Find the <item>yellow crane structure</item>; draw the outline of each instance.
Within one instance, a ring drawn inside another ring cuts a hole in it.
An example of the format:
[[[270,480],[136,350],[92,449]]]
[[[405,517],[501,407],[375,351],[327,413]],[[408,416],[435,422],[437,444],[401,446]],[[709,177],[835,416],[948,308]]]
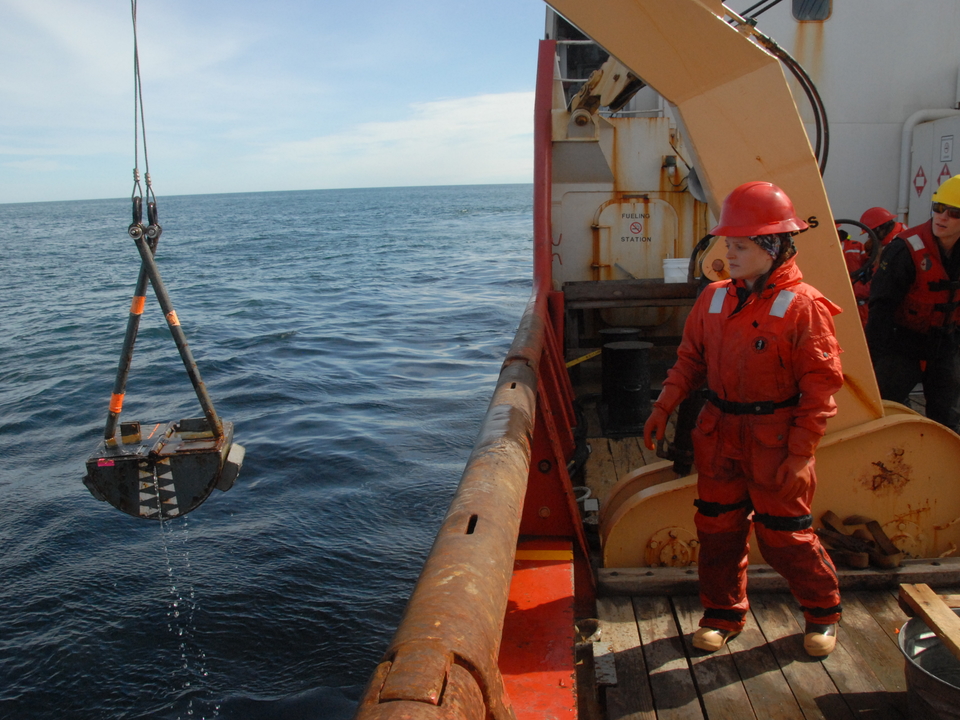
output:
[[[830,508],[840,516],[859,514],[875,518],[899,548],[919,558],[953,554],[960,543],[960,436],[899,404],[881,401],[829,203],[815,157],[780,62],[751,38],[753,26],[739,19],[719,2],[711,0],[609,0],[599,3],[576,0],[552,0],[549,4],[672,104],[712,211],[717,215],[723,198],[736,186],[754,179],[772,182],[786,191],[803,217],[812,219],[811,228],[798,239],[798,263],[806,280],[846,310],[835,319],[843,354],[844,387],[836,397],[839,408],[816,454],[819,485],[813,515]],[[650,537],[666,527],[693,529],[691,507],[696,491],[696,476],[676,477],[671,463],[661,462],[640,469],[616,485],[601,512],[601,533],[606,567],[645,566],[644,553]],[[690,549],[679,548],[679,557],[691,557]],[[556,106],[555,116],[569,111]]]

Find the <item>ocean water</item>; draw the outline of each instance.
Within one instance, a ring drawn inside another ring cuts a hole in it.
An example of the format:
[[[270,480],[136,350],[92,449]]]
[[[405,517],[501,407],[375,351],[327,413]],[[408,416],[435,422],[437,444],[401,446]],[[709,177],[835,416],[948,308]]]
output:
[[[93,498],[80,481],[102,432],[140,258],[126,232],[131,204],[124,200],[0,205],[0,312],[3,318],[0,365],[0,718],[142,718],[347,719],[395,628],[461,474],[530,290],[532,187],[506,185],[161,197],[158,264],[218,413],[235,424],[235,440],[247,447],[244,468],[233,490],[215,493],[193,513],[165,523],[133,518]],[[202,414],[153,294],[149,291],[121,419],[163,422]]]

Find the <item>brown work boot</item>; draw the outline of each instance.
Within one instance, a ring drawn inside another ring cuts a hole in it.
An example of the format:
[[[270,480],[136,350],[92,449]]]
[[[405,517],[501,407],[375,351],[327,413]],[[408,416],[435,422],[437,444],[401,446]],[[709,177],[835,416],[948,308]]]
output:
[[[815,657],[827,657],[834,649],[836,644],[837,624],[832,624],[826,625],[807,622],[805,626],[804,644],[804,648],[808,655]]]
[[[720,649],[729,641],[741,633],[738,631],[717,629],[708,627],[700,627],[693,636],[692,643],[694,647],[709,652],[714,652]]]

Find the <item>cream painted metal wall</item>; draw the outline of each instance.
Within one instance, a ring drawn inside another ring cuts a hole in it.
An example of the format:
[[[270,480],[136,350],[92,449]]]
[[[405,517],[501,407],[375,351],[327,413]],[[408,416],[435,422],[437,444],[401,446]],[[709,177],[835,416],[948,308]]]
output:
[[[698,0],[609,0],[600,7],[585,0],[551,0],[550,5],[622,62],[672,104],[712,209],[716,215],[723,198],[735,187],[751,180],[767,180],[780,186],[789,194],[798,210],[815,227],[798,238],[798,262],[807,280],[848,311],[835,318],[844,355],[845,387],[836,397],[841,410],[831,422],[830,431],[842,430],[884,415],[824,186],[812,150],[779,61],[753,43]]]
[[[669,100],[715,214],[724,195],[741,183],[766,179],[784,188],[813,228],[798,238],[798,262],[807,280],[849,311],[836,318],[846,384],[837,398],[840,409],[817,453],[818,489],[813,510],[816,519],[828,508],[841,516],[860,514],[876,518],[902,550],[928,558],[960,552],[960,496],[955,473],[960,460],[960,436],[898,405],[880,401],[823,183],[798,111],[779,63],[717,15],[718,5],[697,0],[605,0],[602,9],[581,0],[551,0],[555,8]],[[600,529],[606,567],[696,563],[696,545],[691,503],[696,496],[696,474],[678,478],[668,462],[636,470],[618,483],[601,509]]]
[[[840,217],[857,218],[870,206],[883,206],[896,213],[899,189],[901,132],[906,121],[917,111],[956,108],[958,99],[958,68],[960,64],[960,4],[953,0],[927,0],[906,4],[897,0],[834,0],[831,15],[825,22],[799,22],[792,15],[790,2],[783,2],[758,17],[758,29],[772,37],[796,59],[810,75],[824,101],[830,123],[831,149],[824,181],[834,212]],[[798,98],[798,108],[809,132],[813,134],[812,112],[791,77],[790,84]],[[728,3],[736,11],[754,3],[746,0]],[[922,212],[909,220],[913,225],[927,219]]]

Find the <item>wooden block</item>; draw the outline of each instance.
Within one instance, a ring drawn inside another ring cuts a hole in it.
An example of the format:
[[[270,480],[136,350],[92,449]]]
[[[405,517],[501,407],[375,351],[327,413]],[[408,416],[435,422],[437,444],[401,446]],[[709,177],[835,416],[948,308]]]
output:
[[[900,584],[900,599],[916,612],[958,660],[960,660],[960,619],[927,584]]]
[[[832,511],[827,511],[820,518],[822,525],[829,531],[839,534],[847,534],[841,519]]]
[[[896,555],[902,555],[901,551],[890,540],[877,521],[872,520],[864,525],[870,533],[880,549],[884,554],[889,556]]]
[[[864,552],[857,552],[827,547],[827,552],[836,564],[841,564],[853,568],[865,568],[869,566],[870,562],[870,557],[868,553]]]

